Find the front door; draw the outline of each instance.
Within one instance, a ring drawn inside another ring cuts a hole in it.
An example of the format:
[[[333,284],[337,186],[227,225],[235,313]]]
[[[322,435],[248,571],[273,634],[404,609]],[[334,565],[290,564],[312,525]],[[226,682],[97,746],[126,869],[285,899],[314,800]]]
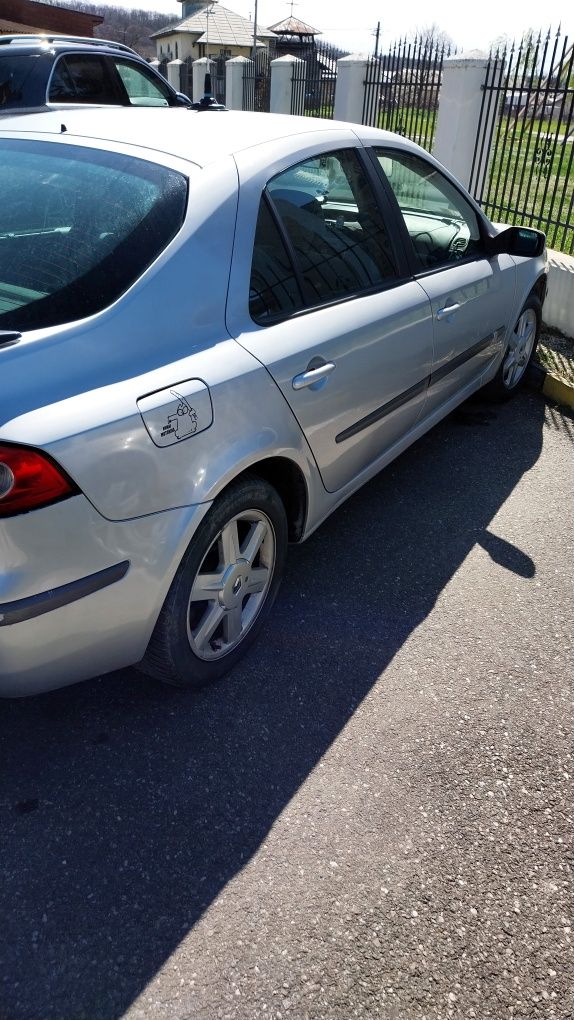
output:
[[[506,317],[511,306],[515,279],[514,261],[506,254],[487,259],[477,214],[468,200],[441,172],[424,158],[399,149],[375,149],[378,160],[395,196],[409,236],[414,276],[428,295],[432,308],[435,354],[425,414],[429,413],[478,380],[492,359],[500,352],[508,324]]]

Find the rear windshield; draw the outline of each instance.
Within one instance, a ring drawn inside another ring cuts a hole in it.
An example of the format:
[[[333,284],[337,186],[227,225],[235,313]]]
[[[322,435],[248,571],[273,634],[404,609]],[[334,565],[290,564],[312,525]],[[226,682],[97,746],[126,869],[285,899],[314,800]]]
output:
[[[117,153],[104,153],[66,144],[0,139],[0,330],[13,329],[21,331],[64,323],[91,315],[112,303],[137,279],[179,231],[184,218],[187,199],[187,178],[173,170]]]

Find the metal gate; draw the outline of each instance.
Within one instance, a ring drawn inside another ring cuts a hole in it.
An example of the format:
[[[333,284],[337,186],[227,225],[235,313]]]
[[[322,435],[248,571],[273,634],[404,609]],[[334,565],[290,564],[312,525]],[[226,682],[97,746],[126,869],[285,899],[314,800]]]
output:
[[[257,49],[255,59],[246,64],[243,73],[243,109],[260,112],[269,112],[270,106],[271,69],[270,64],[273,56],[266,47],[265,49]]]
[[[491,218],[509,223],[523,223],[546,231],[549,246],[570,254],[574,253],[574,46],[559,30],[554,36],[528,33],[518,45],[490,54],[469,189]]]
[[[450,48],[422,38],[410,42],[403,40],[395,44],[388,53],[372,57],[367,67],[362,123],[390,130],[407,137],[430,150],[433,142],[444,58],[450,55]]]
[[[291,113],[332,119],[334,115],[335,89],[337,76],[337,60],[342,56],[342,50],[322,44],[296,52],[306,63],[293,65],[293,83]]]

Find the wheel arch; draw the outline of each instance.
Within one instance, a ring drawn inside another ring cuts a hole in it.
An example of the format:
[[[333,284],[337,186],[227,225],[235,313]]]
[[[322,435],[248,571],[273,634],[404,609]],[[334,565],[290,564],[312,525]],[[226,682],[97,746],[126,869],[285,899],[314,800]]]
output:
[[[263,459],[250,465],[226,485],[222,492],[247,475],[254,475],[264,480],[276,490],[284,505],[288,523],[288,535],[289,541],[295,543],[301,540],[304,531],[307,518],[309,498],[304,474],[296,463],[287,457],[279,456]]]
[[[530,293],[535,295],[539,300],[542,306],[546,297],[547,285],[547,277],[546,273],[542,273],[538,278],[532,288]]]

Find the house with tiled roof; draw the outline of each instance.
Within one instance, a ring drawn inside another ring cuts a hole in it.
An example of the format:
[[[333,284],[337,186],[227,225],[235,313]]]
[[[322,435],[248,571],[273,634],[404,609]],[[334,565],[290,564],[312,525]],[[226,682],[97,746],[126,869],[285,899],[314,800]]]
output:
[[[214,3],[210,0],[179,0],[182,5],[182,19],[154,33],[152,37],[156,42],[157,56],[160,62],[178,59],[185,61],[208,57],[218,61],[237,56],[251,57],[254,44],[254,23],[218,3]],[[257,27],[256,41],[257,47],[266,47],[275,34],[262,27]]]

